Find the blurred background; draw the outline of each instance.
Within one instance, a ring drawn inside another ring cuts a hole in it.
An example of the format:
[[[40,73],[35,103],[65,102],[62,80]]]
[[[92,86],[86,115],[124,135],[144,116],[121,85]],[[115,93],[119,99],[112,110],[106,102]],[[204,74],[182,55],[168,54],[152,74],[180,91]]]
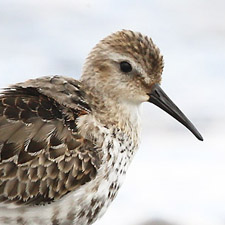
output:
[[[198,141],[190,132],[169,116],[151,104],[143,104],[141,116],[143,125],[141,146],[128,172],[126,180],[117,197],[104,216],[95,225],[225,225],[225,81],[225,0],[219,0],[126,0],[122,1],[116,0],[44,0],[0,0],[0,87],[40,76],[57,74],[70,76],[79,79],[85,58],[93,46],[101,39],[111,33],[121,29],[129,29],[141,32],[153,38],[164,56],[165,64],[162,86],[165,91],[193,122],[203,135],[204,142]]]

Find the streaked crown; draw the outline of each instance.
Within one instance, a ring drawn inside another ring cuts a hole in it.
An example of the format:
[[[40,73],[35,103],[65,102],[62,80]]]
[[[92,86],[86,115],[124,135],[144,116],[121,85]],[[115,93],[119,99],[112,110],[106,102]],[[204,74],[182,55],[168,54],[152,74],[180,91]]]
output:
[[[160,76],[162,72],[163,68],[163,58],[158,47],[153,43],[152,39],[147,36],[141,34],[141,33],[128,30],[124,30],[117,32],[107,37],[100,42],[100,46],[102,44],[110,46],[114,52],[128,57],[132,56],[133,59],[140,64],[146,69],[146,73],[152,76]]]
[[[89,86],[94,86],[105,92],[115,96],[119,92],[121,97],[125,93],[130,99],[137,100],[141,102],[147,97],[146,93],[153,84],[160,82],[163,69],[163,58],[159,50],[153,42],[152,39],[140,33],[127,30],[123,30],[112,34],[100,41],[93,49],[89,55],[85,64],[82,79]],[[127,68],[124,72],[121,68],[121,63],[128,63],[124,66],[131,66],[131,69]],[[107,85],[108,90],[104,89]]]

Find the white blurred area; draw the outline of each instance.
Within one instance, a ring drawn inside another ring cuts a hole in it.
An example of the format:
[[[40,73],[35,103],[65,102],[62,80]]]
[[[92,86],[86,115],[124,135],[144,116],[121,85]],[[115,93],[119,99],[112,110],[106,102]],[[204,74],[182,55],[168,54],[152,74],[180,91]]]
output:
[[[124,28],[139,31],[152,37],[164,56],[165,62],[162,85],[163,89],[193,122],[203,135],[205,142],[200,142],[188,131],[176,121],[153,105],[146,103],[142,105],[141,116],[143,125],[141,146],[128,172],[125,182],[116,199],[102,219],[94,224],[99,225],[225,225],[225,82],[225,1],[221,0],[149,0],[123,0],[68,0],[64,1],[56,0],[0,0],[0,87],[44,75],[61,74],[79,79],[84,60],[91,48],[101,39],[111,33]]]

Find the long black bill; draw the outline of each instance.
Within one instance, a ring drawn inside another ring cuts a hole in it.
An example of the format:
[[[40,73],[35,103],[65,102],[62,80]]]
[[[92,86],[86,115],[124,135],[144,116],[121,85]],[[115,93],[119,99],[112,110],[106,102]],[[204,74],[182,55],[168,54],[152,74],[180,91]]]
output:
[[[148,95],[150,96],[149,101],[150,102],[156,105],[160,108],[165,111],[181,123],[193,133],[199,140],[203,141],[203,137],[201,135],[195,127],[191,122],[181,111],[172,101],[165,93],[158,84],[155,84],[152,89],[151,93]]]

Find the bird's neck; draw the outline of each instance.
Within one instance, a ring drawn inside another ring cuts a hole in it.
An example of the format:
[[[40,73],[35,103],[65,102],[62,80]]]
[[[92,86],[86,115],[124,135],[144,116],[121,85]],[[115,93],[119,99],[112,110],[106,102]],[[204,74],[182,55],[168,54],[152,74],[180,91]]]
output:
[[[96,120],[102,124],[106,127],[115,127],[126,133],[139,132],[139,105],[132,102],[129,102],[117,96],[109,95],[101,89],[98,89],[94,87],[91,87],[83,83],[83,87],[87,94],[87,98],[92,109],[92,114],[96,119]]]

